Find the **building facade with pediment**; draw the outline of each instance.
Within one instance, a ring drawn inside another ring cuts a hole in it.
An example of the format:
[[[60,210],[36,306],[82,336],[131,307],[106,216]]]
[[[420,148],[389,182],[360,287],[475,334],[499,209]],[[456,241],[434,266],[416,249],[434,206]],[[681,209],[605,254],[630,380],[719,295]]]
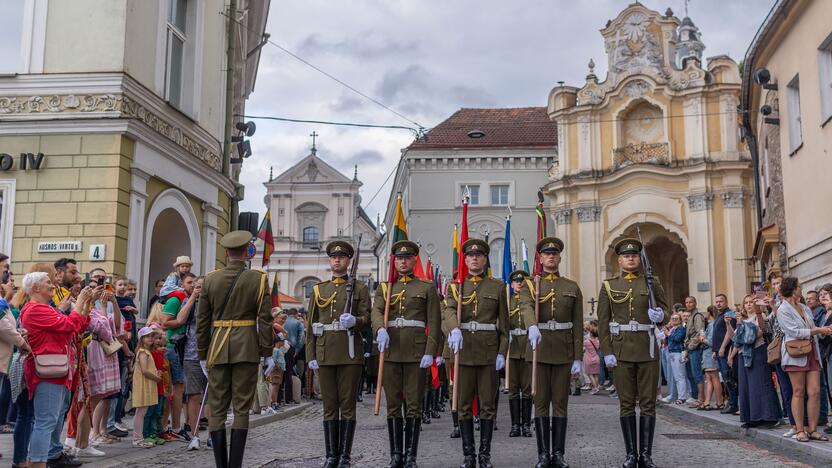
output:
[[[756,228],[753,200],[753,179],[750,155],[740,140],[737,108],[741,82],[737,63],[725,55],[702,60],[704,44],[691,18],[678,19],[669,9],[664,15],[634,2],[601,30],[609,69],[603,82],[595,75],[593,62],[582,86],[555,86],[548,98],[548,115],[558,125],[558,163],[551,168],[545,191],[558,234],[566,241],[562,270],[588,290],[598,289],[602,280],[617,273],[618,265],[611,246],[624,237],[636,237],[639,226],[655,274],[661,279],[670,302],[679,302],[688,294],[709,305],[716,293],[726,293],[731,301],[738,302],[748,290],[754,273],[748,262]]]
[[[281,290],[299,299],[307,306],[314,284],[331,277],[328,258],[325,251],[327,243],[336,240],[345,240],[356,246],[360,234],[361,238],[359,266],[357,277],[363,281],[378,280],[376,260],[373,254],[373,248],[378,240],[376,228],[361,206],[360,188],[362,184],[357,177],[357,170],[352,178],[346,176],[319,157],[314,145],[310,154],[281,174],[264,184],[267,190],[265,203],[270,212],[275,245],[268,269],[271,277],[278,276]],[[262,250],[252,264],[261,265]]]

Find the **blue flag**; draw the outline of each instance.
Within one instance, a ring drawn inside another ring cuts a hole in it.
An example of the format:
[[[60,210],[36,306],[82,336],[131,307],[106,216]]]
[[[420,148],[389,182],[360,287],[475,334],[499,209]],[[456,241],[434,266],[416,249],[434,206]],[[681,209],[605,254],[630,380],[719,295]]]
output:
[[[502,278],[505,284],[509,284],[511,281],[510,277],[512,270],[511,245],[510,230],[510,216],[506,216],[506,223],[504,244],[502,266]]]

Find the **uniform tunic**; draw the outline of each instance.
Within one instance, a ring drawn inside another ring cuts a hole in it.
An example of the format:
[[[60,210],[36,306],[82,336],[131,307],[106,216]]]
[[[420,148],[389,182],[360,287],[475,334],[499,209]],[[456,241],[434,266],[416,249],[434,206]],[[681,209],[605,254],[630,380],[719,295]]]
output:
[[[388,418],[421,417],[422,395],[425,387],[426,375],[425,370],[418,367],[424,355],[435,356],[440,349],[442,337],[441,326],[440,301],[434,283],[403,274],[392,286],[389,291],[390,295],[389,322],[408,320],[424,322],[425,326],[392,326],[384,323],[384,315],[386,296],[390,287],[388,283],[381,283],[377,289],[372,312],[372,325],[375,336],[380,328],[385,328],[389,336],[389,342],[384,354],[385,365],[382,377],[382,384],[387,402]],[[402,415],[401,405],[405,404],[405,414]]]
[[[541,334],[541,340],[537,349],[537,379],[534,398],[536,417],[549,417],[550,403],[555,417],[566,417],[571,378],[571,368],[574,360],[583,360],[583,298],[582,293],[576,282],[553,273],[544,273],[540,280],[540,289],[536,296],[539,303],[539,317],[535,319],[534,302],[534,285],[530,279],[525,280],[521,295],[528,299],[521,302],[526,327],[537,324]],[[557,323],[560,329],[547,329],[544,324]],[[528,352],[527,361],[532,362],[532,353]]]
[[[454,385],[458,385],[458,407],[460,420],[471,419],[473,398],[477,396],[480,419],[490,420],[495,418],[498,377],[495,365],[497,354],[507,355],[508,347],[509,321],[505,287],[503,282],[492,278],[485,278],[475,275],[470,275],[465,279],[460,296],[456,282],[450,285],[450,293],[446,295],[443,322],[443,329],[447,332],[459,327],[463,337],[462,348],[456,357],[459,361],[459,375],[455,377]],[[463,330],[457,318],[457,301],[461,295],[462,301],[461,323],[495,324],[496,331],[480,330]]]
[[[313,289],[313,296],[310,301],[305,347],[310,355],[306,358],[318,361],[318,375],[324,412],[324,420],[354,420],[357,396],[364,360],[364,339],[361,332],[370,324],[370,302],[368,288],[364,282],[356,280],[353,295],[352,313],[355,317],[356,321],[352,329],[352,337],[354,348],[354,359],[349,357],[349,333],[346,329],[332,330],[324,330],[319,337],[314,332],[314,324],[330,325],[335,324],[340,325],[339,317],[344,313],[347,300],[347,277],[336,277],[331,280],[316,284]]]
[[[507,365],[508,377],[508,399],[514,399],[521,398],[521,391],[523,398],[531,398],[531,369],[530,362],[526,360],[531,356],[531,350],[528,345],[525,322],[521,310],[519,293],[512,293],[509,310],[510,331],[521,330],[524,334],[514,334],[510,336],[509,357],[511,363]]]
[[[261,357],[271,356],[274,341],[269,290],[267,276],[263,271],[247,270],[243,261],[232,260],[225,268],[210,273],[206,276],[198,303],[197,324],[197,350],[200,360],[206,360],[209,367],[207,405],[210,410],[209,427],[211,431],[222,429],[225,423],[227,410],[231,404],[235,414],[232,429],[248,429],[249,414],[255,394]]]
[[[614,373],[614,383],[619,396],[620,412],[621,417],[635,415],[636,400],[642,416],[655,416],[655,404],[659,371],[660,350],[656,339],[652,339],[653,357],[650,356],[651,340],[649,335],[655,331],[628,331],[631,320],[643,325],[651,325],[648,313],[649,295],[646,278],[641,273],[624,273],[606,280],[599,293],[598,314],[598,328],[602,354],[607,355],[615,355],[618,363]],[[669,321],[669,314],[664,292],[657,277],[653,279],[656,305],[664,311],[663,319],[657,326],[663,325]],[[621,330],[618,335],[611,333],[610,322],[619,324]]]

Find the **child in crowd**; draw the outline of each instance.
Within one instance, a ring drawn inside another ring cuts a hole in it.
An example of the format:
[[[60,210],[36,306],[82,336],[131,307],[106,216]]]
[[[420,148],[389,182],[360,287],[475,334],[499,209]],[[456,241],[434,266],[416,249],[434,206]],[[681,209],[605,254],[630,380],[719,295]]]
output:
[[[144,327],[138,331],[139,342],[133,374],[133,395],[132,402],[135,409],[133,442],[133,446],[141,448],[148,448],[156,445],[152,437],[144,438],[144,417],[150,407],[155,407],[158,403],[158,389],[157,384],[161,379],[160,373],[156,368],[151,351],[154,347],[154,330],[149,327]]]
[[[151,327],[153,330],[152,338],[153,346],[150,351],[156,369],[160,371],[160,380],[156,382],[157,397],[158,401],[156,405],[148,409],[144,419],[144,423],[145,441],[153,442],[154,444],[161,445],[165,443],[164,439],[158,437],[161,432],[161,426],[160,422],[165,404],[165,389],[163,379],[165,358],[164,354],[166,347],[164,343],[165,334],[160,328]]]
[[[587,324],[587,333],[584,338],[584,354],[583,358],[584,372],[588,375],[591,386],[591,394],[596,395],[600,390],[600,384],[599,380],[600,370],[600,364],[599,349],[600,345],[597,328],[597,321],[592,320]]]
[[[270,397],[272,409],[276,411],[280,408],[278,401],[279,391],[281,387],[286,366],[284,354],[289,349],[289,345],[283,333],[276,333],[272,356],[275,363],[275,367],[266,379],[271,385]]]
[[[181,286],[182,278],[186,273],[189,273],[193,264],[188,256],[178,256],[173,266],[174,270],[168,275],[160,291],[160,303],[164,304],[169,296],[174,296],[179,298],[183,304],[187,296],[184,290]]]

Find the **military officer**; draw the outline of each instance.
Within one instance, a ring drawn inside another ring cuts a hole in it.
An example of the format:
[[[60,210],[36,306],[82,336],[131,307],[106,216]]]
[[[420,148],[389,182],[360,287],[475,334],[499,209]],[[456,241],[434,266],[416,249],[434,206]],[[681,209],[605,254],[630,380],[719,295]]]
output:
[[[508,350],[508,335],[509,327],[506,291],[503,282],[486,276],[485,268],[489,247],[482,239],[470,238],[461,246],[469,273],[460,288],[458,283],[451,284],[445,302],[443,328],[448,331],[449,345],[459,361],[459,375],[455,376],[454,384],[458,386],[458,406],[464,458],[463,468],[475,468],[478,462],[481,468],[491,468],[490,451],[496,413],[495,400],[497,396],[498,384],[497,372],[505,366],[505,357]],[[480,424],[480,447],[477,455],[474,440],[472,405],[475,396],[477,396]],[[462,305],[461,321],[457,319],[457,308],[458,300]]]
[[[571,377],[581,372],[583,349],[583,295],[577,283],[560,275],[559,266],[564,245],[563,241],[555,237],[548,237],[540,240],[536,246],[542,268],[538,291],[531,280],[527,279],[521,294],[531,300],[521,300],[521,308],[528,331],[528,342],[532,350],[537,349],[537,378],[534,397],[535,411],[535,424],[539,461],[536,468],[550,467],[569,468],[564,459],[567,422],[567,409]],[[539,317],[535,317],[535,299],[538,303]],[[527,353],[527,361],[532,362],[532,353]],[[550,418],[550,404],[553,414]]]
[[[511,422],[511,429],[508,437],[517,437],[521,435],[525,437],[531,437],[531,409],[532,409],[530,364],[526,360],[528,353],[527,332],[521,311],[520,302],[520,292],[528,275],[524,270],[517,270],[510,274],[512,292],[509,309],[510,330],[509,349],[510,365],[505,368],[510,375],[506,375]]]
[[[411,241],[404,240],[393,244],[394,266],[399,277],[393,284],[383,283],[377,288],[372,313],[372,324],[380,352],[384,352],[385,365],[382,377],[382,386],[386,397],[388,430],[391,458],[389,468],[417,468],[416,463],[421,426],[422,398],[426,383],[425,369],[431,366],[441,343],[441,319],[440,304],[436,288],[432,282],[414,277],[413,272],[420,246]],[[384,312],[389,293],[389,317],[385,324]],[[401,410],[404,403],[404,416]]]
[[[245,269],[252,236],[250,232],[241,230],[228,233],[220,240],[220,245],[226,249],[227,267],[209,273],[205,278],[199,301],[197,319],[197,352],[208,377],[208,395],[207,406],[210,411],[209,428],[217,468],[240,468],[242,464],[249,422],[249,413],[254,399],[261,358],[265,358],[269,366],[273,366],[271,355],[274,340],[268,279],[265,272]],[[226,415],[229,405],[233,405],[234,419],[231,428],[230,455],[226,446]]]
[[[348,271],[355,249],[347,242],[338,240],[329,243],[326,248],[333,279],[315,284],[309,307],[306,348],[310,359],[307,367],[317,370],[323,404],[326,459],[325,468],[350,467],[351,453],[356,424],[356,402],[364,358],[362,330],[370,324],[370,301],[368,289],[364,282],[356,280],[353,292],[352,313],[346,313]]]
[[[640,254],[643,247],[640,241],[635,239],[623,239],[614,246],[621,271],[619,275],[604,281],[599,294],[598,313],[598,331],[605,363],[609,367],[617,367],[614,373],[614,383],[619,396],[621,427],[627,454],[623,464],[624,468],[644,467],[651,468],[656,466],[652,460],[652,445],[655,427],[655,404],[659,371],[659,350],[655,334],[656,328],[665,324],[669,319],[664,292],[657,278],[653,278],[653,293],[656,303],[651,309],[649,302],[651,295],[645,275],[640,272],[641,264]],[[640,411],[640,416],[637,440],[635,408],[637,400]]]

